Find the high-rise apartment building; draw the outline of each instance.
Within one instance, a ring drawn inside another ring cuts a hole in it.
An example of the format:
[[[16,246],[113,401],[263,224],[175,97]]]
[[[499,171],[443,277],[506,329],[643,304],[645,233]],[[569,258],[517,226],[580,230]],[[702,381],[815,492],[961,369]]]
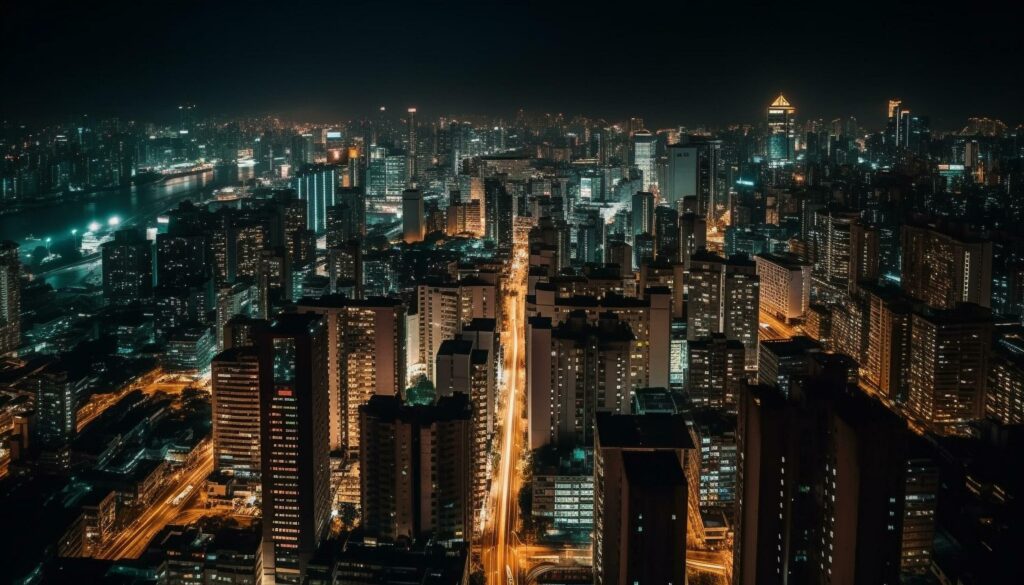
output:
[[[952,309],[957,303],[965,302],[987,307],[991,307],[992,267],[992,242],[973,238],[956,236],[934,227],[906,224],[902,226],[901,239],[902,260],[901,273],[901,284],[907,295],[936,309]]]
[[[940,434],[952,434],[964,432],[967,424],[983,417],[985,390],[987,381],[991,348],[992,324],[990,311],[976,305],[962,304],[953,309],[917,312],[911,316],[907,414],[920,425]]]
[[[472,528],[472,450],[471,409],[468,396],[459,393],[440,398],[432,405],[407,405],[397,396],[375,396],[360,408],[360,465],[362,528],[366,534],[385,542],[394,542],[404,538],[413,539],[429,535],[439,540],[469,540]]]
[[[691,257],[688,273],[687,323],[687,337],[690,341],[718,333],[724,334],[726,338],[740,341],[745,349],[745,364],[748,369],[756,369],[758,356],[760,285],[754,262],[743,256],[736,256],[726,259],[704,251]]]
[[[553,326],[566,321],[573,312],[583,310],[591,324],[597,323],[604,314],[613,314],[622,322],[628,325],[634,337],[631,343],[630,357],[631,379],[634,387],[668,387],[672,292],[664,286],[656,286],[646,289],[640,298],[623,296],[619,290],[606,290],[598,295],[594,291],[563,294],[554,286],[537,284],[535,294],[526,298],[527,317],[538,316],[550,318]]]
[[[418,362],[427,369],[427,375],[432,380],[436,380],[436,357],[441,344],[446,340],[456,338],[463,326],[478,318],[494,319],[498,316],[497,301],[497,286],[480,278],[469,276],[460,281],[431,284],[422,284],[417,287],[418,311],[417,309],[419,351]]]
[[[214,473],[234,477],[246,482],[258,481],[260,469],[260,406],[259,357],[255,348],[250,345],[224,350],[213,359],[211,365]]]
[[[594,452],[594,525],[593,562],[595,583],[599,585],[629,583],[685,583],[688,509],[688,485],[685,472],[688,453],[694,446],[682,416],[665,414],[627,415],[600,413],[596,416]]]
[[[593,445],[593,421],[596,412],[630,413],[632,393],[635,386],[631,370],[631,345],[635,337],[628,324],[619,320],[614,314],[606,313],[596,322],[589,321],[585,312],[575,311],[559,324],[553,324],[549,317],[532,317],[527,324],[527,405],[529,445],[531,449],[552,445],[568,446]]]
[[[314,299],[301,299],[299,311],[316,313],[323,316],[327,332],[326,348],[328,373],[330,446],[332,450],[342,450],[355,457],[359,448],[359,407],[375,395],[396,396],[406,388],[406,313],[404,304],[398,299],[375,297],[359,300],[337,295],[329,295]]]
[[[686,386],[691,400],[696,406],[722,410],[735,411],[738,393],[746,378],[745,363],[745,349],[742,343],[737,340],[726,339],[723,334],[713,334],[708,337],[699,338],[688,343],[688,377]]]

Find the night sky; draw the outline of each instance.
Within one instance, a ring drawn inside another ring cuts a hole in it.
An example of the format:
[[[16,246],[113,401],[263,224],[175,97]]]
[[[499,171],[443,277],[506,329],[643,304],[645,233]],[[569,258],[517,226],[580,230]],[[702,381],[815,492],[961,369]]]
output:
[[[369,114],[381,104],[400,109],[416,104],[423,116],[465,113],[509,115],[518,108],[618,118],[645,116],[649,127],[761,120],[765,106],[781,90],[797,106],[799,117],[855,115],[868,127],[881,125],[887,98],[899,95],[912,111],[930,114],[935,128],[959,128],[969,115],[988,115],[1013,123],[1024,121],[1024,34],[1013,2],[751,2],[572,2],[353,2],[148,0],[92,2],[64,0],[3,0],[2,12],[3,88],[0,92],[0,115],[6,119],[58,118],[78,114],[167,117],[180,101],[195,102],[202,112],[233,115],[272,112],[326,121]]]

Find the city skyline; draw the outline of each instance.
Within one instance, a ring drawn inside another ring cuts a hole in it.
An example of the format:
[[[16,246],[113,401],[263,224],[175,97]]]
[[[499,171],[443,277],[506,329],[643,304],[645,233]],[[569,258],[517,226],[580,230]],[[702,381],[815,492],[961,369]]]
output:
[[[0,125],[0,581],[20,585],[544,585],[1024,584],[1024,506],[1024,380],[1024,78],[1016,74],[1024,44],[1006,4],[752,2],[735,4],[689,1],[608,6],[572,1],[282,3],[182,0],[86,6],[64,0],[20,1],[2,10]]]

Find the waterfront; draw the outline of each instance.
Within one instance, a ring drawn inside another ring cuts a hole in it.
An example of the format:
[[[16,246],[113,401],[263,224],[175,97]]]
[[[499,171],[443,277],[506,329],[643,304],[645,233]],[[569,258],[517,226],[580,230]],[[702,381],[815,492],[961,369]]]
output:
[[[162,182],[115,190],[91,200],[65,203],[48,207],[35,208],[14,214],[0,216],[0,239],[13,240],[21,246],[23,262],[30,263],[32,250],[39,245],[45,245],[46,238],[51,238],[50,246],[56,247],[74,237],[80,237],[92,222],[106,227],[111,217],[117,217],[119,226],[147,226],[154,223],[157,216],[185,200],[203,201],[216,188],[236,185],[252,176],[252,168],[226,167],[204,173],[173,178]],[[45,275],[46,281],[57,288],[78,283],[99,265],[97,259],[49,270]],[[72,236],[72,230],[77,230],[77,236]]]

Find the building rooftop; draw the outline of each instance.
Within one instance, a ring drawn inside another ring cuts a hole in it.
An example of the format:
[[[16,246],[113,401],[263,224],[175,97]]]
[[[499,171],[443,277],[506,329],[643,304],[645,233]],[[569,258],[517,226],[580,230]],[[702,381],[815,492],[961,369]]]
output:
[[[603,448],[640,449],[693,449],[694,445],[683,416],[679,414],[670,414],[656,413],[641,415],[629,415],[600,412],[596,416],[596,427],[597,443]]]
[[[628,482],[632,485],[653,487],[664,486],[677,486],[687,483],[678,456],[670,451],[629,451],[623,454],[623,465]]]

